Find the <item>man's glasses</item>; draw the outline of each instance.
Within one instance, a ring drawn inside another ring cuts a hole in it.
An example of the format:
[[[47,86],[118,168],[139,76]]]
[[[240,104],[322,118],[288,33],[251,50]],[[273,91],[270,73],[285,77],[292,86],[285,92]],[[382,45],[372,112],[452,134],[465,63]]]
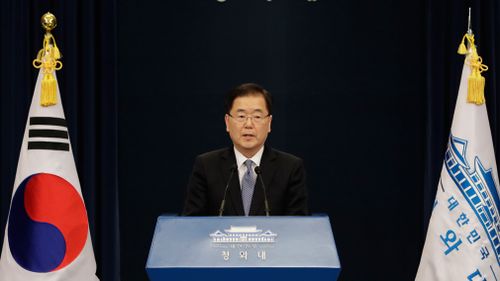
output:
[[[227,115],[229,116],[239,123],[244,123],[250,118],[252,122],[256,124],[260,124],[263,123],[266,118],[270,116],[270,115],[257,114],[251,115],[239,114],[235,116],[233,116],[230,114]]]

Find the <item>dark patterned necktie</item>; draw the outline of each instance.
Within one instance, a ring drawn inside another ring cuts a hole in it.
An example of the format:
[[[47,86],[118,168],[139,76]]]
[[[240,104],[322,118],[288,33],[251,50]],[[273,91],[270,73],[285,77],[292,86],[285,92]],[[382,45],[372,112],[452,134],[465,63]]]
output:
[[[255,175],[252,168],[253,161],[249,159],[244,162],[244,163],[247,169],[243,177],[242,182],[242,198],[245,215],[248,216],[250,211],[250,208],[254,191],[254,190],[256,179]]]

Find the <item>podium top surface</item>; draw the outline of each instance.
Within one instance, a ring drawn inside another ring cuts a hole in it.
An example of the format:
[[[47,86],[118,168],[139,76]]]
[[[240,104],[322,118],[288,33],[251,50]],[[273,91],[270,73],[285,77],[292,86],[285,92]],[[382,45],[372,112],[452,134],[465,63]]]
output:
[[[328,216],[293,217],[198,217],[160,216],[158,219],[146,267],[155,268],[252,267],[296,267],[341,268]]]

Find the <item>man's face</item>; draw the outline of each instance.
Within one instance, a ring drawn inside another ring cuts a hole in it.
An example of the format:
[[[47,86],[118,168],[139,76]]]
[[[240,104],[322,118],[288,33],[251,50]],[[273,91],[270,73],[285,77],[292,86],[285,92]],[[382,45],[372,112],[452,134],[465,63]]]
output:
[[[268,134],[271,130],[271,126],[272,116],[268,116],[269,114],[264,97],[259,94],[237,97],[234,101],[230,113],[225,115],[226,130],[229,134],[232,141],[238,151],[247,157],[252,157],[264,144]],[[252,118],[244,118],[246,117],[254,117]]]

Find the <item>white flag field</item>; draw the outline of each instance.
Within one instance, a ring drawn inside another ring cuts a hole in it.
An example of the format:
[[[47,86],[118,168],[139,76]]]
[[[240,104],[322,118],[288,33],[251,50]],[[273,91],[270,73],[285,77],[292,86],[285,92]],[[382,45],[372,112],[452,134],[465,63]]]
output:
[[[0,260],[0,281],[97,281],[96,266],[89,229],[87,214],[81,191],[70,142],[59,90],[57,89],[57,104],[50,106],[40,106],[41,86],[44,75],[41,70],[37,80],[24,134],[13,190],[10,208]]]
[[[485,103],[479,105],[467,102],[468,78],[471,72],[469,65],[469,56],[467,56],[464,65],[451,129],[444,157],[440,180],[438,184],[436,198],[416,279],[418,281],[496,281],[500,280],[500,215],[499,211],[500,203],[498,191],[498,175],[489,122]]]

